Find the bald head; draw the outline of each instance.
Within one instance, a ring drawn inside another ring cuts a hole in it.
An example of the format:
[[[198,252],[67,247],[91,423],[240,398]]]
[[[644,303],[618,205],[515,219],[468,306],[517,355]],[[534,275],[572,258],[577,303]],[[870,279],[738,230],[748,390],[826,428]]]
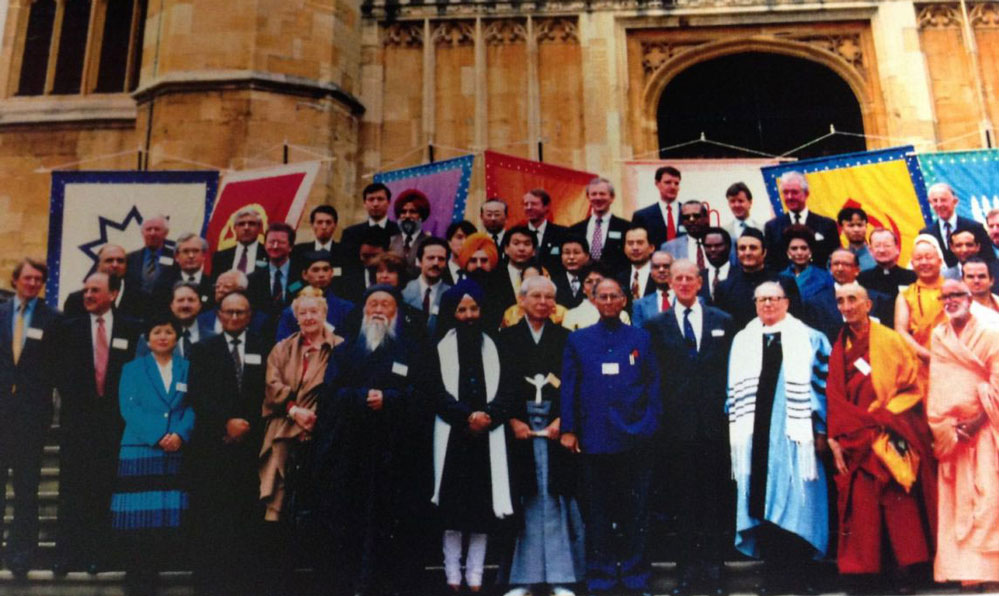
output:
[[[866,289],[857,282],[852,282],[838,286],[835,291],[837,307],[843,317],[844,321],[855,334],[863,333],[869,326],[869,315],[872,305]]]

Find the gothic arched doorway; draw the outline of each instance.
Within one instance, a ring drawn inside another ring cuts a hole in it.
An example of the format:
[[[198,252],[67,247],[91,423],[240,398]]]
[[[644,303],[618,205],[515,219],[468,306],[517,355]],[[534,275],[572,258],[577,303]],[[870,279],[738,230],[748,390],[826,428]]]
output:
[[[813,61],[784,55],[759,52],[746,52],[719,57],[693,65],[671,79],[660,96],[657,118],[660,158],[701,157],[747,157],[753,154],[710,144],[696,143],[670,150],[666,148],[698,138],[703,131],[707,139],[774,155],[780,155],[828,133],[830,124],[838,131],[862,133],[864,129],[860,106],[850,86],[832,70]],[[859,136],[835,135],[793,153],[795,157],[803,158],[866,150],[865,140]]]

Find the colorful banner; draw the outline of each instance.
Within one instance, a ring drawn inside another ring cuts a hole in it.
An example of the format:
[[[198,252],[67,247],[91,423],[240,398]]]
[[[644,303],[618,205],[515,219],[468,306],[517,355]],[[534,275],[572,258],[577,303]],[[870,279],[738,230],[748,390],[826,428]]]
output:
[[[167,244],[172,246],[175,238],[190,231],[204,235],[216,196],[218,171],[88,171],[65,172],[52,172],[48,246],[49,280],[47,286],[46,301],[50,306],[59,307],[70,293],[79,289],[83,279],[96,265],[99,249],[109,243],[121,245],[128,252],[143,247],[140,227],[145,218],[163,214],[169,219],[170,227]]]
[[[950,184],[959,200],[957,210],[959,216],[975,219],[985,225],[987,212],[999,208],[999,150],[989,150],[963,151],[922,154],[917,155],[926,190],[934,183],[943,182]]]
[[[319,161],[310,161],[265,168],[226,173],[222,178],[217,202],[205,235],[210,252],[226,249],[237,244],[234,227],[236,213],[245,207],[251,207],[262,216],[265,231],[269,221],[282,221],[296,227],[304,208],[320,165]],[[206,262],[206,269],[210,267],[210,257]]]
[[[472,171],[474,154],[409,168],[376,173],[373,178],[374,182],[381,182],[389,187],[394,198],[407,189],[416,189],[425,194],[430,202],[430,215],[427,222],[423,223],[423,229],[434,236],[444,237],[448,226],[454,221],[460,221],[464,218]],[[395,220],[394,209],[390,208],[389,217]]]
[[[508,224],[512,225],[524,222],[525,218],[522,205],[522,197],[530,190],[537,188],[545,189],[551,197],[551,219],[556,224],[569,226],[587,217],[589,208],[585,190],[588,183],[596,174],[530,160],[486,150],[485,155],[485,174],[486,198],[499,197],[508,204]]]
[[[656,202],[660,199],[659,192],[655,185],[655,172],[660,167],[669,165],[681,171],[681,183],[678,199],[681,203],[690,200],[698,200],[709,204],[712,225],[727,226],[734,219],[728,208],[725,192],[731,184],[741,181],[749,187],[754,199],[749,217],[761,225],[773,217],[774,212],[767,197],[766,189],[760,168],[781,163],[775,159],[674,159],[670,160],[646,160],[625,162],[622,174],[622,189],[619,195],[623,202],[625,216],[629,218],[634,211]]]
[[[772,204],[776,213],[783,213],[784,209],[776,182],[783,173],[794,170],[804,173],[810,188],[808,207],[810,211],[835,219],[840,209],[847,206],[861,207],[869,215],[869,229],[884,227],[893,229],[902,239],[900,263],[908,263],[913,238],[930,220],[930,211],[922,181],[918,162],[907,158],[913,151],[911,146],[855,153],[806,160],[762,168],[762,172]]]

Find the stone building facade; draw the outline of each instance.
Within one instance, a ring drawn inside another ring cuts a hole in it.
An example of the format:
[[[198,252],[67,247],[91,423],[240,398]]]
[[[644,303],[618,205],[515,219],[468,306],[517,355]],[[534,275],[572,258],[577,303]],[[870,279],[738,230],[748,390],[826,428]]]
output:
[[[5,275],[21,254],[45,254],[50,168],[127,169],[251,168],[280,162],[282,143],[292,145],[291,160],[327,155],[309,203],[335,203],[347,224],[361,214],[358,192],[375,170],[413,165],[440,158],[489,149],[558,164],[602,173],[618,181],[623,160],[657,152],[660,101],[673,79],[695,65],[746,52],[794,56],[829,70],[850,87],[861,115],[868,149],[912,142],[925,150],[973,148],[995,142],[993,124],[999,120],[999,4],[991,2],[914,2],[910,0],[534,0],[500,2],[480,0],[227,0],[9,0],[0,46],[0,228],[0,274]],[[474,177],[470,210],[482,200],[481,176]]]

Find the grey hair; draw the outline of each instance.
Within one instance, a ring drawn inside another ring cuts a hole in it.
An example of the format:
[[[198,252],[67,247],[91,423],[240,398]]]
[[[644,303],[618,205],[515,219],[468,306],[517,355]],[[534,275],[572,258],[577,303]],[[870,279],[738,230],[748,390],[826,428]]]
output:
[[[248,279],[246,274],[236,269],[223,272],[219,275],[216,281],[216,284],[223,276],[235,277],[238,290],[242,292],[246,291],[248,287]]]
[[[182,243],[187,242],[195,238],[201,241],[200,242],[201,248],[203,252],[207,252],[209,247],[207,240],[196,234],[192,232],[188,232],[183,234],[176,239],[175,245],[179,245]]]
[[[781,186],[794,178],[800,182],[802,189],[805,193],[809,193],[809,186],[806,178],[802,172],[791,170],[781,175],[779,181]]]
[[[611,195],[616,197],[614,187],[612,183],[607,179],[603,177],[595,177],[589,181],[586,187],[587,192],[589,192],[590,188],[598,184],[606,184]]]
[[[519,290],[518,295],[525,298],[529,292],[539,287],[547,288],[553,291],[556,291],[556,285],[549,279],[540,274],[526,279],[522,282]]]
[[[237,219],[248,216],[252,216],[256,220],[258,224],[262,224],[262,218],[257,210],[249,207],[241,209],[236,213],[235,219]]]
[[[775,289],[779,290],[782,296],[782,297],[786,297],[786,293],[783,288],[778,282],[774,281],[770,281],[759,284],[754,292],[754,298],[758,298],[762,290]]]

